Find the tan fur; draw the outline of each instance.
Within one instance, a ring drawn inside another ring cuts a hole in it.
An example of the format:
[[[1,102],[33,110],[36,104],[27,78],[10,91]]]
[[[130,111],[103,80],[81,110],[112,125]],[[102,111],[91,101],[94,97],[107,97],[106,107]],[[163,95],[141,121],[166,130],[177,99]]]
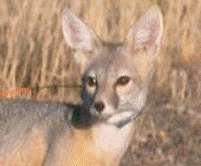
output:
[[[5,165],[10,166],[39,166],[41,165],[45,155],[45,140],[43,130],[38,128],[38,129],[35,128],[28,136],[28,137],[23,143],[19,145],[15,151],[9,156],[4,158],[6,160],[2,161],[1,166]]]
[[[76,166],[80,165],[81,166],[86,166],[90,163],[91,166],[98,166],[104,165],[108,156],[105,154],[102,155],[100,151],[99,153],[99,149],[96,149],[94,140],[93,139],[93,133],[90,128],[90,130],[81,131],[76,129],[74,129],[72,133],[72,138],[70,148],[71,149],[70,153],[67,158],[67,162],[65,162],[70,164],[68,165]]]

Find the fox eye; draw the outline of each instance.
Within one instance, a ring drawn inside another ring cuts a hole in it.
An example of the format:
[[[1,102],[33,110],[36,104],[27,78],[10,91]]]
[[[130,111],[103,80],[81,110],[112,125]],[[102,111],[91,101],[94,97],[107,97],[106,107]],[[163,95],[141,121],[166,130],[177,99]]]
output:
[[[97,81],[95,77],[87,77],[86,82],[86,83],[89,87],[93,87],[97,85]]]
[[[126,76],[122,76],[117,80],[116,85],[121,85],[122,86],[128,84],[130,80],[130,77]]]

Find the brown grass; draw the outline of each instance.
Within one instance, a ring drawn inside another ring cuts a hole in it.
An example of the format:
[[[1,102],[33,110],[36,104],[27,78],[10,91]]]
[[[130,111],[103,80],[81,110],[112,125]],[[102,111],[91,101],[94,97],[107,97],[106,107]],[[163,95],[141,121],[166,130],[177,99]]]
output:
[[[152,90],[151,97],[155,100],[150,102],[160,106],[166,103],[165,109],[176,109],[179,117],[187,110],[188,114],[200,119],[200,114],[196,108],[200,109],[201,99],[201,0],[109,0],[88,0],[84,1],[80,0],[36,0],[32,1],[28,0],[14,0],[10,1],[4,0],[0,0],[0,90],[6,90],[13,89],[17,87],[36,87],[35,91],[17,94],[14,96],[42,99],[48,99],[66,101],[77,101],[79,88],[54,88],[50,89],[44,88],[38,91],[37,86],[62,85],[79,85],[78,75],[75,69],[72,56],[72,51],[65,45],[61,30],[61,13],[63,8],[68,7],[78,16],[91,26],[102,39],[108,41],[122,42],[130,26],[135,22],[137,17],[151,6],[157,4],[161,7],[164,17],[164,31],[162,43],[162,47],[159,54],[156,73],[151,87]],[[145,124],[141,131],[149,136],[151,131],[152,139],[156,141],[158,137],[164,143],[167,134],[162,129],[158,134],[155,124],[154,118],[147,121],[153,125],[147,128]],[[157,153],[163,160],[171,165],[179,165],[179,157],[176,159],[170,155],[168,160],[159,149]],[[141,145],[139,140],[147,141],[138,134],[139,137],[137,147],[139,150]],[[143,154],[137,154],[142,157],[143,161]],[[154,116],[158,112],[153,112]],[[7,97],[13,96],[8,94]],[[173,121],[169,119],[169,123]],[[136,163],[140,162],[140,158]],[[185,163],[183,159],[181,162]]]

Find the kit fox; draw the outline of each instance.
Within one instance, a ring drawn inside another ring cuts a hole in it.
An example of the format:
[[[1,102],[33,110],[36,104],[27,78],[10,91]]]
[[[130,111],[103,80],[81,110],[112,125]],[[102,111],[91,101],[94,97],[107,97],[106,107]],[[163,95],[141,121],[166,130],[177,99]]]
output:
[[[62,20],[63,33],[65,40],[68,45],[76,50],[74,57],[79,71],[82,77],[82,86],[81,95],[83,103],[79,105],[73,105],[68,103],[50,102],[16,99],[0,99],[0,165],[17,166],[103,166],[117,166],[130,143],[135,119],[142,109],[145,104],[148,87],[148,83],[152,75],[157,53],[159,49],[163,25],[162,16],[159,7],[152,7],[139,19],[129,31],[124,43],[108,43],[101,41],[89,27],[68,10],[64,10]]]

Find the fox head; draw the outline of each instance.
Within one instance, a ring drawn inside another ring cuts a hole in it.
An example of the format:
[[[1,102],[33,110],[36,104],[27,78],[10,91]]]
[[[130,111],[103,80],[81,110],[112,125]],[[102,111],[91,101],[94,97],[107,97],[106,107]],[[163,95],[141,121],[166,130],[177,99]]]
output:
[[[91,107],[92,113],[103,118],[107,118],[122,112],[134,112],[138,113],[143,107],[146,101],[147,85],[151,77],[153,71],[153,67],[156,59],[156,56],[160,46],[161,36],[163,29],[163,24],[161,12],[159,8],[155,7],[148,10],[129,30],[124,43],[117,44],[111,43],[106,43],[100,40],[94,32],[83,22],[68,10],[64,10],[62,20],[63,32],[65,40],[68,45],[76,50],[74,57],[83,79],[83,88],[82,95],[84,103]]]

